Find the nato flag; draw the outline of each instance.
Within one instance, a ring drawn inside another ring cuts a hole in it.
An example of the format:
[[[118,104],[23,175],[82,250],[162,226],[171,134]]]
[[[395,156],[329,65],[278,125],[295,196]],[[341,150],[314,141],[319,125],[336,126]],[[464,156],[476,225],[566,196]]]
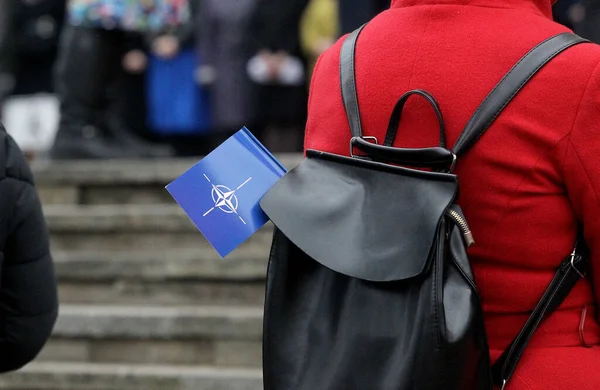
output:
[[[222,257],[226,256],[264,225],[269,220],[260,207],[259,202],[266,192],[286,173],[285,169],[261,143],[244,127],[212,152],[166,187],[170,194],[182,208],[201,232]]]

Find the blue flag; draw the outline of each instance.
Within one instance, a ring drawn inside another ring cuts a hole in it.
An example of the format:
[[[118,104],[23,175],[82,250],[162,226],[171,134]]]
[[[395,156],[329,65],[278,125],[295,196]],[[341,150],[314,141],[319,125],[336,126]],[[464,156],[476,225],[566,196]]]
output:
[[[222,257],[226,256],[264,225],[269,220],[260,207],[259,202],[266,192],[286,173],[285,169],[263,145],[244,127],[212,152],[166,187],[171,195],[183,209],[201,232]]]

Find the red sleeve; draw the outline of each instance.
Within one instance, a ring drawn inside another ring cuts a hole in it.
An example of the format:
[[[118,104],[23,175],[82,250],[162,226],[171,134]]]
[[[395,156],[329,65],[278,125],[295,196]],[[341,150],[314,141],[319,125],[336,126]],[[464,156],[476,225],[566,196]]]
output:
[[[591,255],[591,278],[596,294],[596,301],[600,303],[600,64],[598,64],[591,76],[581,101],[572,131],[569,137],[563,166],[566,188],[572,206],[578,220],[583,226],[583,233]]]

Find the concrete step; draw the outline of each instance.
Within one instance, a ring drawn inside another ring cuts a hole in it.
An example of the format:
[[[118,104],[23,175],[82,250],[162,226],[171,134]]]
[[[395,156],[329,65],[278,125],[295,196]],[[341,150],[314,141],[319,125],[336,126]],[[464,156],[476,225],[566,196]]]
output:
[[[247,305],[262,306],[264,299],[264,284],[268,255],[268,247],[249,247],[244,251],[236,251],[226,259],[221,259],[214,250],[137,251],[133,252],[100,252],[84,251],[56,252],[54,256],[60,294],[62,303],[100,303],[146,305],[150,304],[207,305]]]
[[[261,362],[262,309],[246,307],[222,307],[198,306],[194,307],[172,306],[151,307],[123,306],[69,305],[62,305],[53,336],[39,357],[40,361],[62,361],[85,362],[204,365],[234,367],[259,367]]]
[[[122,365],[48,362],[32,364],[18,372],[0,376],[0,387],[4,390],[259,390],[263,390],[261,370],[256,369],[221,369],[206,367],[176,367],[165,365],[150,366],[146,365]]]
[[[91,338],[107,338],[172,339],[227,338],[246,340],[260,338],[262,329],[262,309],[253,307],[185,306],[170,306],[151,307],[100,305],[77,305],[63,304],[60,309],[60,314],[56,325],[54,334],[59,337],[74,338],[86,337]]]
[[[43,204],[145,204],[172,203],[172,199],[163,187],[195,164],[200,159],[169,159],[167,160],[118,161],[107,161],[35,162],[32,166]],[[276,157],[289,169],[301,162],[302,156],[297,154],[283,154]]]
[[[53,250],[61,251],[80,250],[105,251],[118,250],[160,250],[192,248],[202,250],[212,248],[177,204],[171,205],[110,205],[88,206],[52,205],[44,207],[44,211],[52,237]],[[270,247],[272,227],[267,225],[244,244],[245,249],[249,246],[261,248]]]

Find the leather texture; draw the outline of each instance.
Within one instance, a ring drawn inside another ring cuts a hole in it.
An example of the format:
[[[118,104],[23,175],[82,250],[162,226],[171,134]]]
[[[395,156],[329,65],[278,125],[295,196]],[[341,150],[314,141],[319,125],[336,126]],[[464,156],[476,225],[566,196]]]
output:
[[[444,282],[442,288],[444,321],[443,352],[447,360],[444,372],[447,382],[446,386],[438,389],[444,389],[486,390],[491,388],[491,373],[489,352],[484,326],[483,314],[480,297],[476,288],[470,263],[467,254],[461,230],[457,225],[450,225],[448,229],[449,233],[449,239],[445,246],[448,255],[443,257],[444,271]]]
[[[533,76],[552,59],[565,50],[571,47],[588,41],[572,33],[563,33],[548,39],[537,46],[524,56],[495,87],[481,104],[467,125],[452,149],[457,156],[463,156],[476,142],[490,126],[502,111]]]
[[[452,175],[418,171],[400,167],[391,167],[387,170],[379,169],[380,164],[346,157],[327,158],[325,153],[307,159],[277,182],[261,201],[261,207],[277,227],[292,242],[314,260],[334,271],[344,275],[369,281],[386,282],[405,280],[421,275],[427,270],[430,255],[442,217],[456,196],[457,184],[456,177]],[[382,219],[382,212],[393,217]]]
[[[340,68],[340,76],[343,102],[345,107],[352,136],[361,138],[363,135],[358,99],[355,76],[355,52],[357,40],[365,25],[349,34],[345,40],[341,49],[341,54],[342,62]]]
[[[427,168],[449,168],[455,160],[454,154],[450,151],[442,147],[423,148],[419,149],[413,148],[409,149],[378,145],[372,143],[362,138],[352,138],[351,143],[351,147],[361,151],[370,158],[376,161],[380,161],[407,166]]]
[[[450,170],[457,158],[450,150],[446,149],[446,137],[443,118],[439,105],[433,96],[426,91],[422,90],[411,90],[402,95],[398,100],[393,109],[384,141],[383,146],[375,144],[359,137],[354,137],[350,140],[352,149],[356,148],[363,152],[368,157],[376,161],[382,161],[407,166],[422,168],[431,168],[437,170]],[[396,139],[402,112],[407,101],[410,97],[415,95],[425,98],[431,105],[438,119],[440,135],[439,147],[423,148],[414,148],[408,149],[404,148],[392,147]],[[360,129],[360,116],[352,111],[359,109],[353,105],[347,107],[348,116],[354,118],[358,118],[358,126]],[[345,68],[350,69],[352,65],[349,60],[345,60]],[[345,100],[352,100],[344,93],[351,93],[349,90],[342,94]]]
[[[473,282],[461,268],[470,267],[467,260],[459,269],[455,262],[447,260],[448,246],[447,234],[451,234],[454,242],[464,246],[459,230],[444,216],[456,193],[455,175],[419,171],[317,152],[308,152],[306,160],[280,180],[262,200],[261,205],[276,226],[268,274],[264,337],[264,390],[426,390],[430,389],[471,390],[491,389],[489,359],[480,304]],[[460,356],[465,358],[448,360],[448,356]]]
[[[437,117],[440,128],[440,140],[439,147],[446,148],[446,133],[442,113],[438,103],[434,97],[429,92],[422,90],[412,90],[402,95],[394,106],[388,127],[384,143],[385,146],[392,146],[395,140],[396,140],[398,127],[400,123],[402,111],[406,103],[410,97],[416,95],[425,98],[431,105]]]

